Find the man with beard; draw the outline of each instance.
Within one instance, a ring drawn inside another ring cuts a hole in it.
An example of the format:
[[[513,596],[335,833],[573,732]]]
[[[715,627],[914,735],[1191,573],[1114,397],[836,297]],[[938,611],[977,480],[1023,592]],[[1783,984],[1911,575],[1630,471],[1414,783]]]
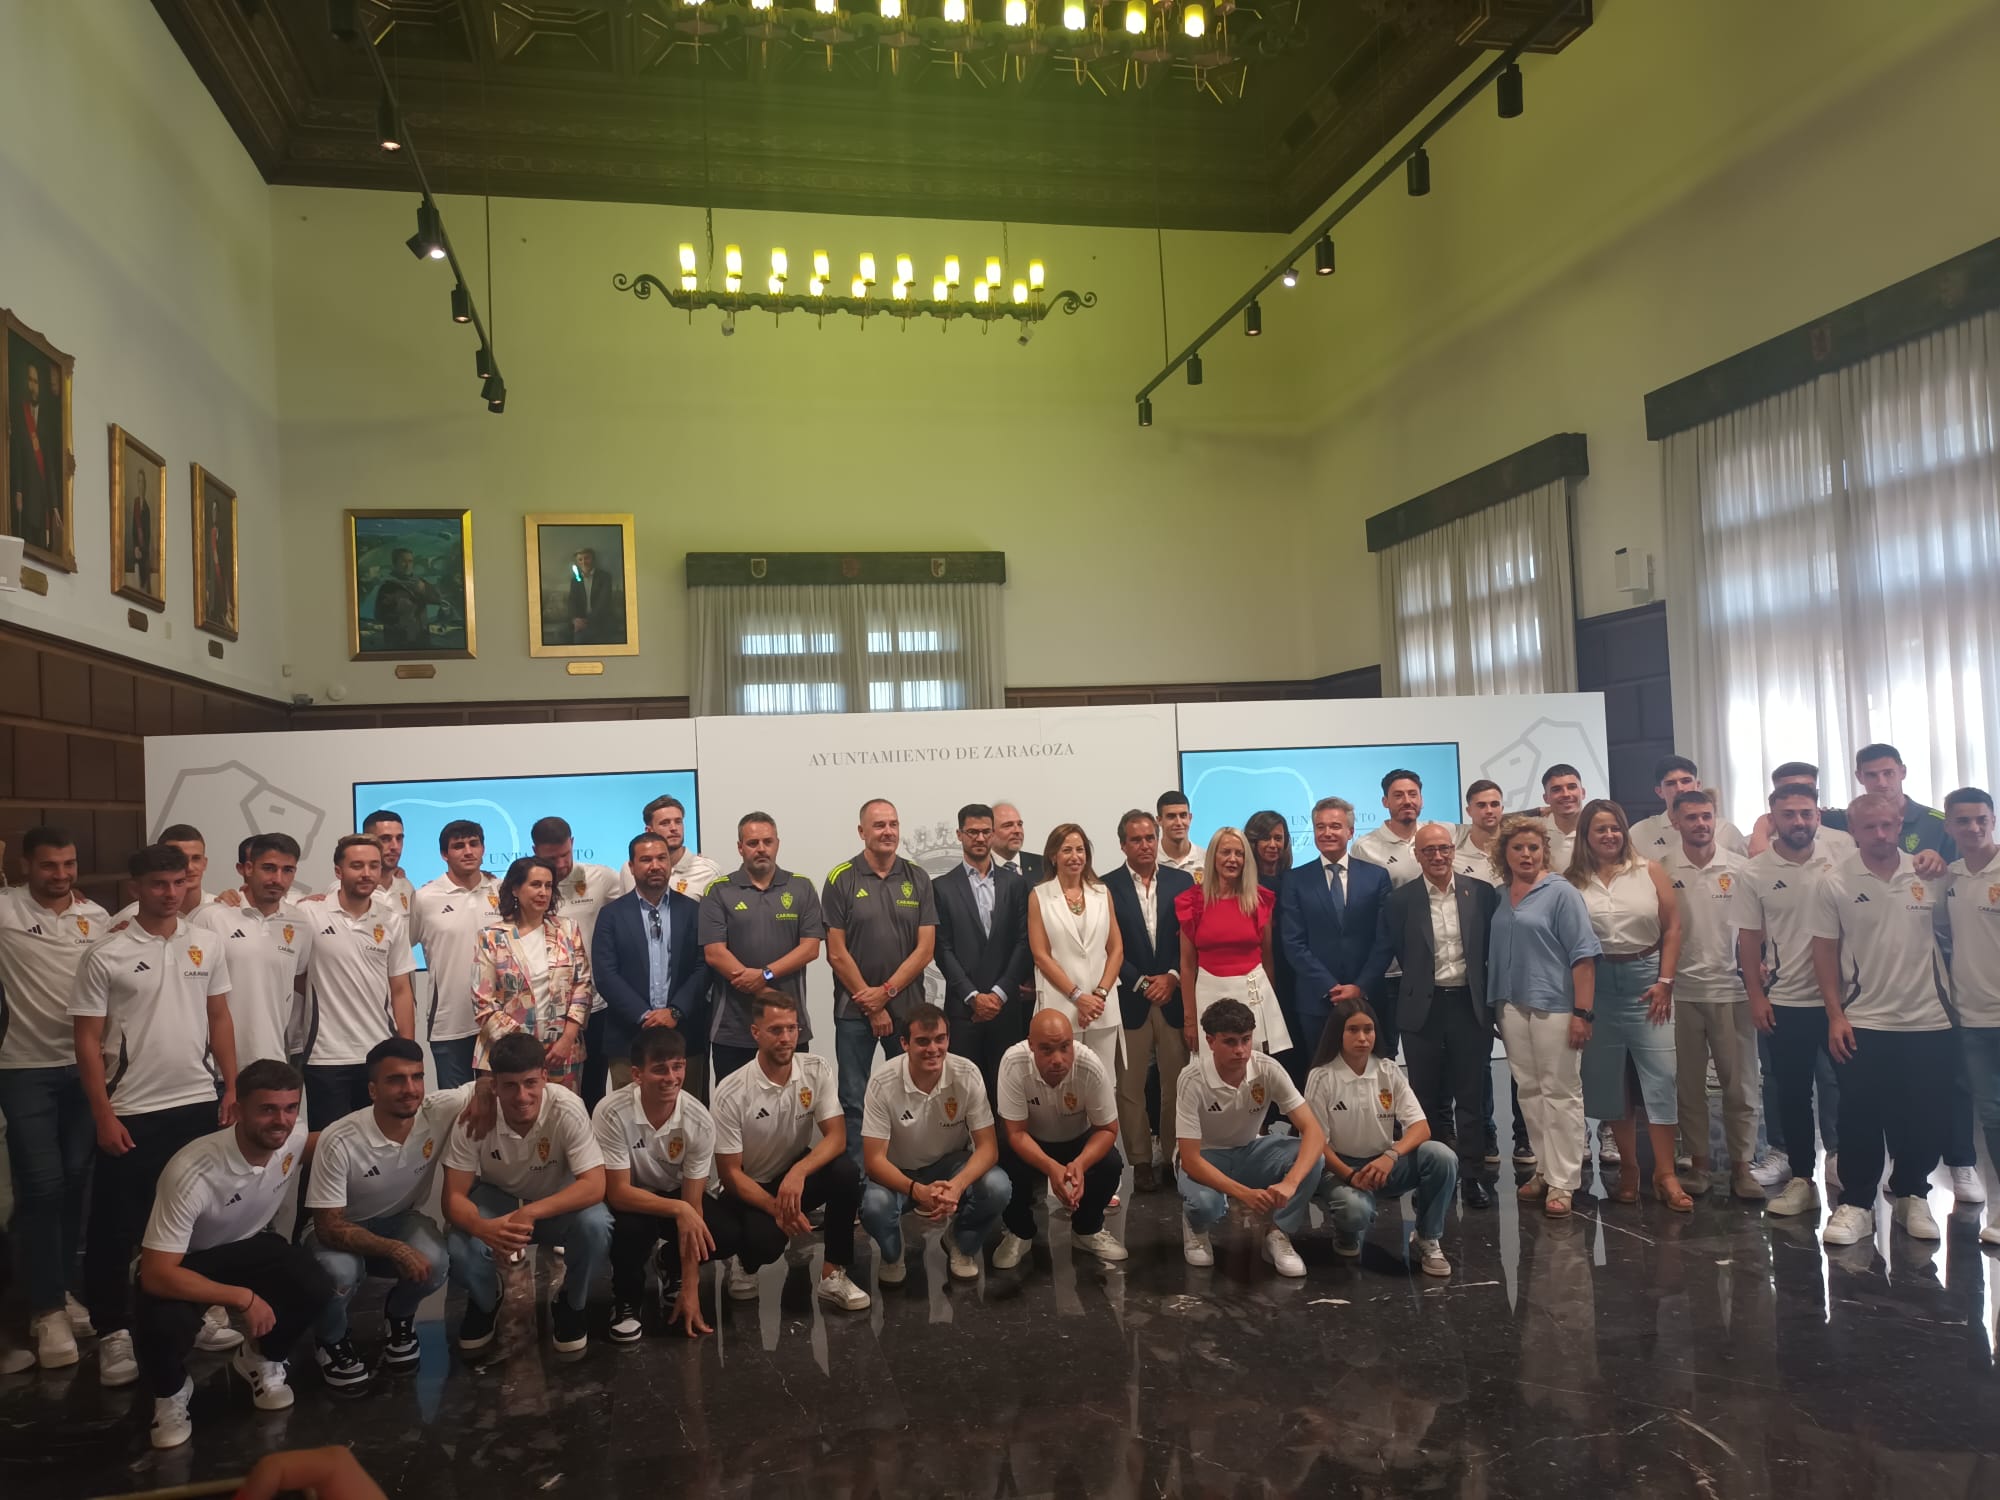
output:
[[[805,1015],[807,969],[818,957],[826,932],[817,891],[811,880],[778,866],[780,841],[773,817],[755,810],[739,818],[737,846],[741,866],[733,873],[709,883],[701,896],[698,934],[710,972],[712,1078],[716,1085],[757,1056],[751,1030],[751,1009],[756,995],[773,987],[791,996],[798,1007],[798,1047],[804,1051],[812,1036]]]

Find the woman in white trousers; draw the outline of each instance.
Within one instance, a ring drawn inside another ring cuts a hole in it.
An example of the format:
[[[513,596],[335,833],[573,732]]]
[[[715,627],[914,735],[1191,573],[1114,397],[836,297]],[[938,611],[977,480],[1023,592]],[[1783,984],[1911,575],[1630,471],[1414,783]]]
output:
[[[1118,1049],[1122,1037],[1117,978],[1123,959],[1122,937],[1112,913],[1109,892],[1093,873],[1090,842],[1080,826],[1068,822],[1053,829],[1044,852],[1046,878],[1034,889],[1028,912],[1029,945],[1037,973],[1037,1010],[1058,1009],[1071,1023],[1081,1041],[1095,1052],[1113,1079],[1118,1075]]]

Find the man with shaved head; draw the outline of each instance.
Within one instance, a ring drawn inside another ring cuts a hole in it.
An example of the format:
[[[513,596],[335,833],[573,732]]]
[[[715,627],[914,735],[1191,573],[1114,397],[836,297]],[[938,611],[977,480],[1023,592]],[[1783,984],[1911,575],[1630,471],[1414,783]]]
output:
[[[1009,1269],[1030,1256],[1036,1231],[1034,1207],[1044,1181],[1054,1200],[1070,1210],[1074,1245],[1106,1262],[1125,1261],[1129,1252],[1104,1225],[1105,1213],[1122,1177],[1123,1163],[1116,1147],[1117,1111],[1113,1077],[1089,1047],[1077,1048],[1071,1023],[1060,1011],[1042,1010],[1031,1021],[1027,1039],[1008,1048],[999,1063],[996,1111],[1002,1127],[1001,1166],[1012,1182],[1012,1195],[1003,1214],[1004,1235],[992,1259],[995,1269]]]

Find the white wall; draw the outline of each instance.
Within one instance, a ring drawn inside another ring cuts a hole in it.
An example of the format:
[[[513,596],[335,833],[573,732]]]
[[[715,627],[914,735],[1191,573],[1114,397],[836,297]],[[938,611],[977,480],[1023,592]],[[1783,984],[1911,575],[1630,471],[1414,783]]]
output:
[[[12,1],[0,5],[0,303],[74,357],[74,515],[77,573],[50,572],[49,595],[0,594],[0,618],[268,696],[281,695],[283,569],[308,569],[313,560],[286,547],[278,531],[277,360],[268,191],[236,138],[150,6]],[[111,593],[108,423],[121,425],[166,458],[168,497],[165,519],[166,609],[141,636],[124,623],[131,605]],[[193,625],[189,463],[198,462],[239,491],[241,637],[218,663]]]

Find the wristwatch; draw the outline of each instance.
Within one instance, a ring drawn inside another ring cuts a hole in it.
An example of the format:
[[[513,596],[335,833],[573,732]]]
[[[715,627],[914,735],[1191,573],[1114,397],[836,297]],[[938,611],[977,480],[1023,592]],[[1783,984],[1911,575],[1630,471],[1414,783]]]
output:
[[[891,1000],[895,999],[899,993],[898,988],[892,983],[883,985],[884,992],[886,997]]]
[[[775,977],[773,970],[767,966],[761,970],[761,976],[766,985],[774,983]]]
[[[1573,1013],[1575,1017],[1593,1024],[1595,1019],[1594,1010],[1579,1008],[1574,1008]]]
[[[1103,999],[1108,998],[1108,991],[1104,986],[1093,987],[1091,992],[1096,998]]]

